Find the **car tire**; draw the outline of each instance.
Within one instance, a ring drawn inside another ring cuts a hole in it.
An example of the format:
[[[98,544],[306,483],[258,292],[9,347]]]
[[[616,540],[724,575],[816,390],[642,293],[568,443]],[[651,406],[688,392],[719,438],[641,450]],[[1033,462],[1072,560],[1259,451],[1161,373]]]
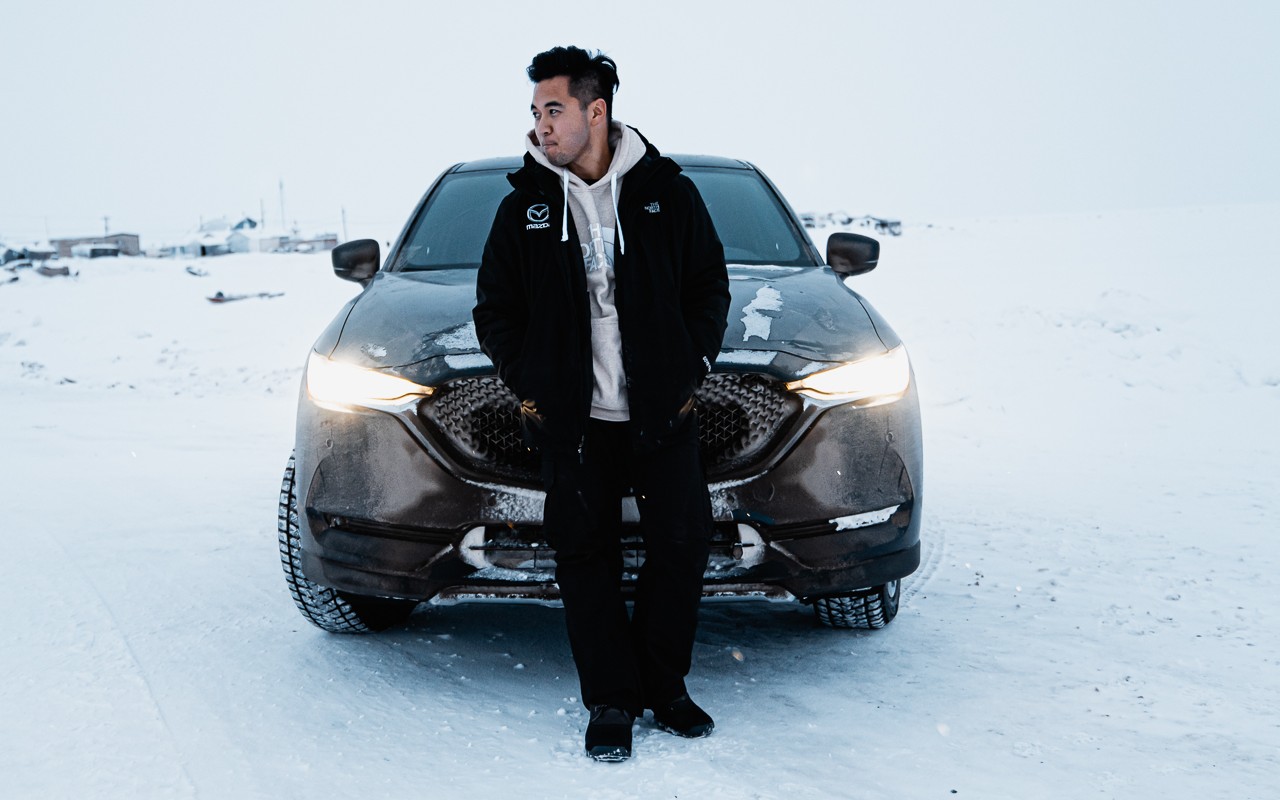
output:
[[[295,604],[304,617],[318,627],[329,632],[354,634],[375,632],[404,623],[417,605],[417,601],[355,595],[319,585],[309,580],[302,574],[299,529],[300,521],[295,483],[295,459],[291,454],[285,471],[280,493],[278,520],[279,551],[286,582]]]
[[[845,629],[881,629],[895,618],[898,611],[901,591],[901,580],[893,580],[883,585],[850,593],[816,598],[813,604],[818,621],[827,627]]]

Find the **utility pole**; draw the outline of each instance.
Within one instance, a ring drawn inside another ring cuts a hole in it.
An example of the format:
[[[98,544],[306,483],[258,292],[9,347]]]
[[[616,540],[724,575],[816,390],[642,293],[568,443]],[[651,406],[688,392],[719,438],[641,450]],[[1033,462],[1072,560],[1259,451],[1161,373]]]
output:
[[[280,214],[281,218],[282,230],[287,228],[287,218],[285,212],[285,207],[283,181],[281,178],[279,184]]]
[[[104,237],[109,236],[109,216],[104,215],[103,219],[104,225]]]

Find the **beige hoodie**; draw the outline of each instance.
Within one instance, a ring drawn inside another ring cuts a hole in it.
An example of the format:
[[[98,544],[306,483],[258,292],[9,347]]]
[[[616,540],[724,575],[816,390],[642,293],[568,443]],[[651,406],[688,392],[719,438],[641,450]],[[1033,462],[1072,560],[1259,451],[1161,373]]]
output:
[[[620,331],[614,299],[614,253],[615,237],[620,251],[625,254],[625,235],[617,221],[617,202],[624,174],[643,158],[646,149],[644,142],[634,130],[615,120],[610,125],[610,144],[614,157],[604,176],[593,184],[588,184],[566,168],[557,167],[549,163],[532,130],[525,138],[526,149],[537,162],[561,175],[568,211],[572,214],[583,256],[591,318],[593,373],[594,380],[591,417],[611,421],[626,421],[629,415]],[[562,242],[568,239],[568,215],[562,224]]]

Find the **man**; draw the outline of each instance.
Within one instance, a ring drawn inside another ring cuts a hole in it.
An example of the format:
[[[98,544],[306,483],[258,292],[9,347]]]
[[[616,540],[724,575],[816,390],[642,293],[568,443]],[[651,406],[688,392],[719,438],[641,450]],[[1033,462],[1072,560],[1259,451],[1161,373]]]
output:
[[[613,94],[619,83],[613,60],[575,47],[558,47],[536,56],[526,72],[535,85],[524,166],[508,178],[514,188],[498,208],[478,274],[474,317],[480,344],[520,403],[526,442],[541,451],[545,492],[544,531],[556,553],[557,577],[584,703],[590,710],[585,749],[596,760],[619,761],[630,757],[633,719],[652,708],[656,725],[683,737],[706,736],[713,720],[689,698],[686,688],[713,517],[700,457],[693,394],[718,354],[727,321],[729,294],[723,250],[702,199],[691,181],[634,129],[612,120]],[[622,593],[621,498],[631,493],[635,495],[646,549],[630,620]]]

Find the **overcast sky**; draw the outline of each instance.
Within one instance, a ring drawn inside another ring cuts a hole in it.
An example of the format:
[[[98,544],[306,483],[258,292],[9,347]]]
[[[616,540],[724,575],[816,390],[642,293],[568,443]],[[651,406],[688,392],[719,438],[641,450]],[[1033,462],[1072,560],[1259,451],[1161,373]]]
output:
[[[1118,0],[1056,2],[794,2],[470,3],[378,2],[27,2],[0,0],[0,240],[97,233],[109,214],[111,229],[141,233],[147,241],[178,236],[203,218],[265,213],[278,223],[282,180],[287,216],[309,230],[339,230],[344,206],[351,238],[397,228],[437,172],[460,160],[521,152],[531,90],[523,71],[532,53],[560,43],[603,49],[617,60],[622,82],[615,113],[667,152],[712,152],[753,161],[770,175],[799,210],[847,209],[916,221],[960,217],[1280,201],[1280,2],[1203,3]]]

